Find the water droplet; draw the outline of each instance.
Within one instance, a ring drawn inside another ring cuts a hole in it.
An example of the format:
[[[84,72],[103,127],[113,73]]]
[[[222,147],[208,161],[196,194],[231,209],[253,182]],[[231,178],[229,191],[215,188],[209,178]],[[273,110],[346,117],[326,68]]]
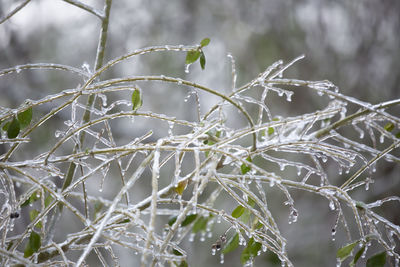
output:
[[[58,130],[56,130],[55,133],[55,137],[58,138],[63,135],[63,132]]]
[[[205,238],[206,232],[201,232],[200,241],[203,242],[205,241]]]
[[[21,72],[21,69],[18,67],[16,67],[16,72],[19,73]]]
[[[334,201],[330,200],[329,203],[329,207],[331,210],[335,210],[336,208]]]
[[[382,134],[379,139],[380,143],[384,143],[384,138],[386,137]]]
[[[211,253],[213,255],[217,254],[216,253],[216,249],[214,248],[212,248]]]
[[[220,264],[223,264],[224,262],[224,253],[221,253],[220,256]]]
[[[331,233],[332,239],[332,241],[335,241],[335,238],[336,230],[337,229],[333,228]]]
[[[188,240],[189,242],[193,242],[195,237],[195,233],[190,233]]]
[[[269,184],[271,188],[272,187],[275,185],[275,180],[273,179],[271,179]]]
[[[283,172],[286,166],[285,164],[279,164],[281,172],[282,170]]]

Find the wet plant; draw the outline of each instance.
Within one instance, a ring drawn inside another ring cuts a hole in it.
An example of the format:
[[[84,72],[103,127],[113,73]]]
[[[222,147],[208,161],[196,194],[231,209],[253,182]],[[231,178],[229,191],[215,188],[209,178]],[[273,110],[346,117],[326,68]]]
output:
[[[2,204],[0,212],[0,260],[2,266],[71,265],[81,266],[88,263],[89,254],[105,266],[119,266],[119,250],[127,250],[136,254],[142,266],[187,266],[191,256],[181,244],[198,236],[203,241],[217,223],[226,229],[223,234],[211,241],[209,248],[212,254],[219,254],[221,263],[235,251],[239,251],[242,265],[251,266],[259,255],[267,252],[275,254],[283,266],[295,266],[287,246],[292,240],[287,240],[270,206],[269,194],[273,191],[283,196],[282,209],[286,209],[289,224],[294,224],[302,213],[296,207],[296,199],[292,194],[315,194],[329,201],[326,208],[336,214],[331,236],[336,234],[338,226],[349,238],[336,253],[337,265],[347,260],[351,266],[366,256],[369,266],[382,266],[387,262],[399,267],[399,249],[400,227],[374,211],[386,203],[400,201],[399,196],[387,196],[370,203],[361,202],[354,192],[368,192],[375,178],[374,173],[378,161],[400,162],[398,151],[400,144],[400,118],[386,111],[400,103],[400,98],[373,104],[345,95],[330,80],[313,81],[285,78],[285,72],[305,56],[300,56],[288,62],[279,60],[243,86],[236,85],[235,59],[229,55],[232,70],[231,89],[229,93],[178,77],[162,75],[139,75],[105,78],[115,65],[148,54],[171,53],[182,54],[186,57],[181,66],[187,73],[191,64],[200,64],[201,69],[206,69],[206,47],[213,44],[208,37],[193,45],[169,45],[145,47],[104,62],[107,34],[112,0],[106,0],[103,12],[75,0],[67,2],[91,13],[102,21],[96,60],[93,69],[86,65],[80,68],[58,64],[25,64],[1,70],[0,77],[38,69],[70,72],[81,79],[81,85],[38,99],[30,100],[15,108],[1,107],[0,116],[2,131],[1,145],[6,149],[0,157],[0,192]],[[144,86],[155,83],[161,89],[175,91],[171,87],[188,90],[189,94],[183,101],[192,98],[195,118],[190,120],[151,110],[146,110],[146,103],[155,100],[144,96]],[[278,96],[284,102],[290,102],[299,89],[312,91],[329,102],[323,109],[287,117],[274,113],[266,101],[271,96]],[[54,133],[49,145],[27,158],[22,153],[26,146],[36,141],[36,132],[45,127],[61,112],[69,116]],[[121,139],[121,124],[135,128],[139,123],[149,125],[146,132]],[[60,228],[60,220],[67,213],[75,222],[75,231],[67,232]],[[207,110],[201,105],[210,95],[217,99],[216,104]],[[104,184],[113,184],[114,194],[102,195]],[[4,23],[30,1],[25,1],[0,22]],[[148,192],[138,199],[131,193],[136,190]],[[227,198],[234,206],[219,207]],[[334,175],[328,169],[327,162],[338,170]],[[374,254],[369,252],[372,245],[381,252]],[[242,121],[242,127],[230,122],[235,121]],[[56,239],[57,234],[63,236],[62,240]],[[22,221],[22,213],[29,220]],[[370,140],[364,141],[365,132]]]

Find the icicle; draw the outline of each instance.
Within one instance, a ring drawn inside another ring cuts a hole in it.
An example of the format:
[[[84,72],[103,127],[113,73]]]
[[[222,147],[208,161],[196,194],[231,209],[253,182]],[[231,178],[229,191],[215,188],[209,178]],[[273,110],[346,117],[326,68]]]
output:
[[[296,209],[292,206],[290,208],[289,222],[287,223],[291,224],[297,222],[298,217],[298,213]]]
[[[191,64],[185,64],[185,73],[189,73],[189,71],[190,73],[189,68]]]
[[[384,138],[386,137],[382,134],[379,139],[380,143],[384,143]]]
[[[289,91],[287,91],[285,92],[286,96],[286,100],[289,102],[293,101],[292,100],[291,98],[293,94],[293,92]]]
[[[224,253],[220,253],[220,264],[223,264],[224,262]]]
[[[168,130],[168,134],[170,137],[173,136],[173,132],[172,131],[174,127],[175,123],[170,121],[168,121],[168,126],[169,124]]]

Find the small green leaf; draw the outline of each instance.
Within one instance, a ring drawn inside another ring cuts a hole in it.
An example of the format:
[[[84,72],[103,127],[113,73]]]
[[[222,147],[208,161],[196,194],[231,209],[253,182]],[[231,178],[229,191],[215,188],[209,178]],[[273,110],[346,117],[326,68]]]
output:
[[[386,251],[383,251],[383,252],[373,255],[372,257],[368,259],[366,263],[366,267],[383,267],[385,265],[386,261]]]
[[[359,259],[362,255],[365,249],[365,246],[363,246],[355,255],[354,259],[353,260],[350,264],[350,266],[355,266],[355,265]]]
[[[24,128],[29,125],[32,119],[32,109],[31,107],[26,110],[22,112],[17,114],[17,117],[20,124],[21,128]]]
[[[171,226],[174,224],[177,218],[177,216],[173,216],[172,218],[171,216],[168,222],[168,225]]]
[[[238,218],[244,213],[245,209],[246,208],[240,205],[238,206],[233,210],[231,215],[233,216],[231,217]]]
[[[273,121],[279,121],[280,119],[276,117],[271,120]]]
[[[394,128],[395,127],[393,123],[387,123],[384,127],[385,130],[389,132],[391,132]]]
[[[187,186],[188,181],[186,180],[184,181],[182,181],[178,183],[177,187],[174,188],[175,192],[180,195],[182,195]]]
[[[188,267],[189,266],[187,262],[184,260],[182,261],[181,262],[179,266],[180,267]]]
[[[250,260],[250,258],[253,258],[257,256],[262,246],[261,243],[257,242],[255,242],[253,238],[250,238],[246,247],[243,251],[241,255],[241,263],[244,264]]]
[[[9,126],[11,123],[11,121],[9,121],[5,123],[2,128],[4,132],[5,131],[8,131]]]
[[[179,250],[173,249],[173,254],[178,256],[182,256],[183,254],[178,251]]]
[[[398,138],[400,138],[400,132],[396,133],[395,137]]]
[[[336,257],[340,259],[342,261],[348,257],[351,253],[354,248],[359,242],[360,241],[356,241],[356,242],[351,243],[341,248],[337,251],[337,253]]]
[[[251,167],[247,165],[244,163],[241,165],[241,173],[244,174],[245,174],[251,170]],[[246,160],[250,162],[252,162],[251,156],[250,158],[249,156]]]
[[[38,200],[40,196],[37,196],[39,195],[35,192],[37,191],[33,192],[29,198],[23,203],[22,202],[21,207],[23,207],[33,203]]]
[[[200,43],[200,44],[202,48],[206,46],[210,43],[210,39],[208,38],[204,38]]]
[[[51,195],[49,195],[45,198],[44,203],[46,208],[52,203],[53,199]]]
[[[39,211],[35,209],[31,210],[29,213],[31,222],[32,221],[34,221],[39,214]],[[39,228],[42,228],[42,222],[40,221],[38,222],[37,222],[35,226]]]
[[[97,213],[98,215],[104,206],[103,202],[97,200],[94,204],[94,213],[93,217],[96,219],[97,217]]]
[[[123,220],[118,222],[118,224],[123,224],[131,222],[130,221],[130,219],[125,219]]]
[[[196,233],[200,231],[205,231],[206,229],[207,224],[208,220],[208,218],[202,217],[201,217],[194,223],[192,230],[193,233]]]
[[[186,57],[186,64],[191,64],[195,62],[200,56],[200,51],[198,50],[191,50],[193,51],[188,51]]]
[[[239,235],[237,232],[235,235],[230,238],[222,251],[223,254],[226,254],[236,249],[239,245]]]
[[[30,235],[29,240],[25,248],[24,252],[24,256],[25,258],[30,257],[34,253],[38,251],[41,245],[41,238],[39,234],[34,231],[32,231]]]
[[[184,227],[190,224],[197,218],[197,214],[193,214],[186,216],[186,217],[181,224],[182,227]]]
[[[205,69],[206,61],[205,55],[204,54],[202,50],[201,52],[200,61],[200,65],[203,71]]]
[[[16,118],[14,117],[10,124],[9,125],[7,130],[7,134],[8,138],[12,139],[17,137],[20,131],[20,124]]]
[[[143,102],[140,90],[136,88],[132,94],[132,110],[135,111],[141,107]]]
[[[270,136],[274,134],[274,128],[273,127],[269,127],[268,130],[268,135]]]

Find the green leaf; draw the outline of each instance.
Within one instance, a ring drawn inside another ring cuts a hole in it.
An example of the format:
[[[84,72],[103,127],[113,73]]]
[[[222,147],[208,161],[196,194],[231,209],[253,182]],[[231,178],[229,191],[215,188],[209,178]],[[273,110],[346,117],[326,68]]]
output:
[[[16,118],[14,117],[10,124],[9,125],[7,130],[7,134],[8,138],[12,139],[17,137],[20,131],[20,124]]]
[[[268,130],[268,134],[270,137],[273,133],[274,135],[274,128],[273,127],[269,127]]]
[[[193,214],[186,216],[186,218],[184,220],[181,224],[182,227],[184,227],[190,224],[197,218],[197,214]]]
[[[245,174],[251,170],[251,167],[247,165],[244,163],[241,165],[241,173],[244,174]],[[250,162],[252,162],[251,156],[250,158],[249,156],[246,160]]]
[[[140,90],[136,88],[132,94],[132,110],[135,111],[141,107],[143,102],[142,103],[142,98]]]
[[[51,195],[49,195],[45,198],[44,203],[46,208],[52,203],[53,199]]]
[[[354,248],[359,242],[360,241],[356,241],[356,242],[351,243],[341,248],[337,251],[337,253],[336,257],[340,259],[342,261],[348,257],[351,253]]]
[[[395,137],[398,138],[400,138],[400,132],[396,133]]]
[[[204,54],[202,50],[201,52],[200,61],[200,65],[203,71],[205,69],[206,61],[205,55]]]
[[[350,266],[355,266],[355,265],[359,259],[362,255],[365,249],[365,246],[363,246],[355,255],[354,259],[353,260],[350,264]]]
[[[200,56],[200,51],[198,50],[191,50],[193,51],[188,51],[186,57],[186,64],[191,64],[195,62]]]
[[[210,39],[208,38],[204,38],[200,43],[200,44],[202,48],[206,46],[210,43]]]
[[[253,238],[250,238],[246,247],[243,251],[241,255],[241,263],[244,264],[250,260],[252,258],[256,257],[262,246],[261,243],[257,242],[255,242]]]
[[[175,192],[180,195],[182,195],[187,186],[188,181],[186,180],[184,181],[182,181],[178,183],[177,187],[174,188]]]
[[[101,211],[104,206],[103,202],[97,200],[94,204],[94,213],[93,217],[96,219],[97,218],[97,214]]]
[[[230,238],[222,251],[223,254],[226,254],[236,249],[239,245],[239,235],[237,232],[235,235]]]
[[[178,256],[182,256],[183,254],[178,251],[179,250],[173,249],[173,254]]]
[[[231,217],[238,218],[244,213],[245,209],[246,208],[240,205],[238,206],[233,210],[231,215],[233,216]]]
[[[386,261],[386,251],[383,251],[383,252],[373,255],[372,257],[368,259],[366,263],[366,267],[383,267],[385,265]]]
[[[205,231],[206,229],[207,224],[208,220],[208,218],[202,217],[201,217],[194,223],[192,230],[193,233],[196,233],[200,231]]]
[[[254,207],[256,203],[255,202],[251,197],[248,197],[248,199],[247,204],[252,207]]]
[[[39,234],[34,231],[32,231],[30,235],[29,240],[25,248],[24,252],[24,256],[25,258],[30,257],[34,253],[38,251],[41,245],[41,238]]]
[[[33,221],[34,221],[39,214],[39,211],[35,209],[34,209],[29,212],[30,220]],[[35,226],[39,228],[42,228],[42,222],[40,221],[38,222],[37,222]]]
[[[391,132],[394,128],[395,127],[393,123],[387,123],[384,127],[385,130],[389,132]]]
[[[33,203],[38,200],[40,196],[37,196],[39,195],[35,192],[37,191],[33,192],[29,198],[23,203],[22,202],[21,207],[23,207]]]
[[[174,224],[177,218],[177,216],[173,216],[172,218],[171,216],[168,222],[168,225],[171,226]]]
[[[29,125],[32,119],[32,113],[33,115],[32,109],[31,107],[26,110],[22,112],[17,114],[17,117],[20,124],[21,128],[24,128]]]
[[[11,121],[9,121],[5,123],[2,128],[3,131],[8,131],[9,126],[11,123]]]
[[[181,262],[179,266],[180,267],[188,267],[189,266],[187,262],[184,260],[182,261]]]

